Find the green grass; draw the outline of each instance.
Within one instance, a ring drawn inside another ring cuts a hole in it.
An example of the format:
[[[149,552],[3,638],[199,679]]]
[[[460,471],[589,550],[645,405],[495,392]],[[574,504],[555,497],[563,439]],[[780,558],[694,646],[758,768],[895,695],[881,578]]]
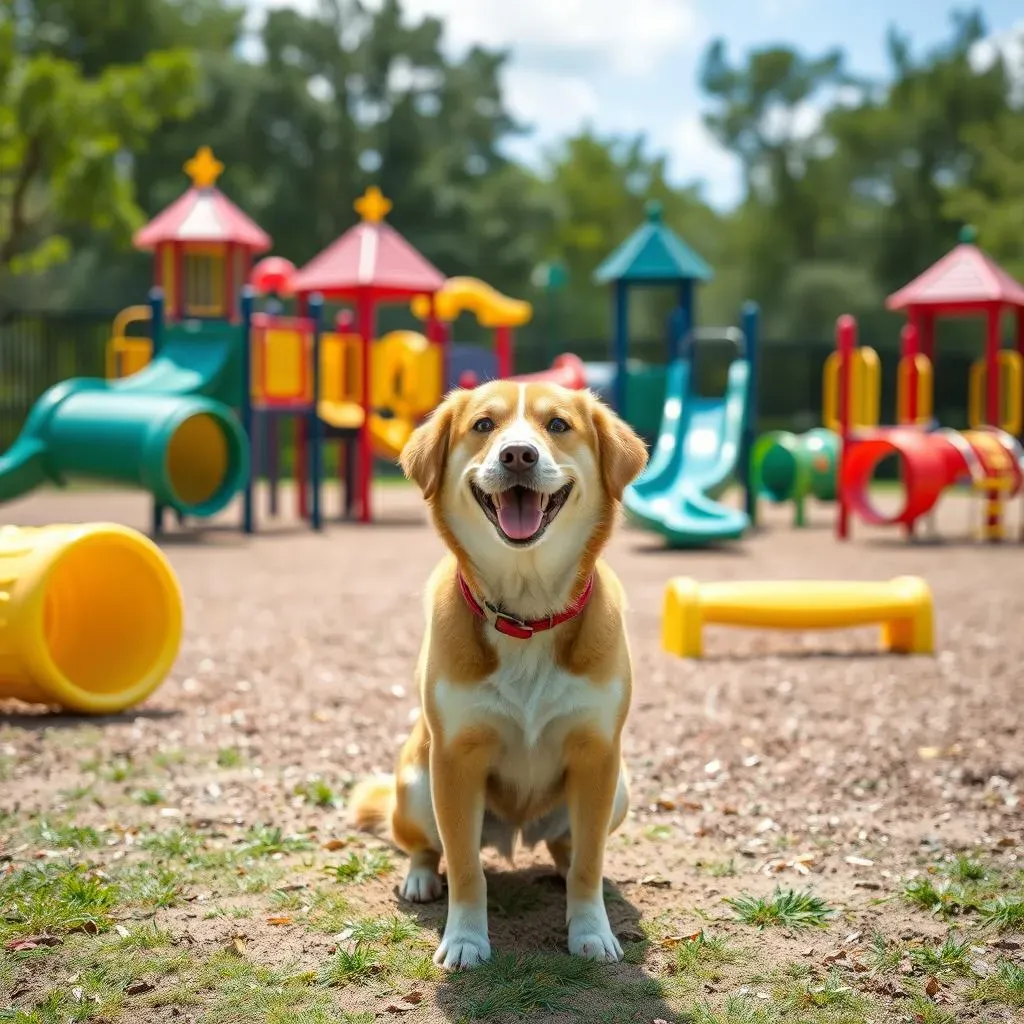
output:
[[[986,904],[981,907],[981,919],[984,924],[996,927],[1001,930],[1024,930],[1024,898],[1000,897]]]
[[[389,873],[394,868],[389,852],[385,850],[374,850],[361,854],[354,851],[339,863],[324,867],[324,871],[337,881],[347,885],[356,885]]]
[[[294,854],[315,849],[315,844],[307,837],[296,835],[285,835],[281,828],[262,825],[256,825],[251,828],[241,844],[242,851],[250,857],[264,858],[287,854]]]
[[[452,974],[451,985],[465,1014],[471,1021],[511,1015],[527,1018],[532,1014],[572,1010],[574,998],[582,992],[600,989],[607,984],[607,973],[601,965],[593,961],[556,954],[539,953],[518,955],[497,953],[489,962],[472,971]]]
[[[721,967],[741,961],[743,954],[729,946],[728,941],[721,937],[709,937],[702,929],[695,938],[686,938],[674,948],[674,974],[714,981],[721,977]]]
[[[245,761],[244,755],[240,749],[236,747],[225,747],[219,749],[216,759],[217,766],[223,769],[232,769],[241,767]]]
[[[105,931],[113,924],[111,913],[121,903],[122,895],[118,884],[83,867],[62,861],[33,864],[15,871],[0,883],[0,938],[5,940],[41,934],[60,935],[76,931]]]
[[[951,934],[940,947],[924,946],[908,949],[909,960],[916,966],[930,975],[940,978],[957,977],[965,977],[971,975],[971,943],[967,941],[957,941]]]
[[[104,838],[95,828],[64,823],[57,823],[42,819],[30,829],[30,836],[40,847],[57,850],[78,850],[101,847],[104,843]]]
[[[792,889],[777,888],[771,898],[759,897],[744,893],[737,897],[726,899],[726,904],[732,908],[738,919],[759,929],[771,926],[795,928],[825,927],[835,912],[825,901],[808,890],[798,892]]]
[[[324,808],[333,808],[338,806],[339,798],[330,785],[320,778],[297,785],[294,789],[294,794],[302,797],[308,805]]]
[[[971,992],[971,998],[983,1002],[993,1002],[1016,1008],[1024,1008],[1024,967],[1009,960],[1000,960],[994,974],[979,982]]]

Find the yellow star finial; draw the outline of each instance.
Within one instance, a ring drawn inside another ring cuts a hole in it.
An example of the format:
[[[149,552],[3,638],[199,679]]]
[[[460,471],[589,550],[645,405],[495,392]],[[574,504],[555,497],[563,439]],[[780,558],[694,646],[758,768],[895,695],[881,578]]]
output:
[[[216,158],[209,146],[201,146],[196,153],[184,166],[185,173],[192,179],[193,187],[200,189],[213,187],[224,168],[223,163]]]
[[[392,207],[392,203],[383,194],[377,185],[373,185],[368,188],[362,197],[355,201],[354,208],[365,222],[378,223],[383,220]]]

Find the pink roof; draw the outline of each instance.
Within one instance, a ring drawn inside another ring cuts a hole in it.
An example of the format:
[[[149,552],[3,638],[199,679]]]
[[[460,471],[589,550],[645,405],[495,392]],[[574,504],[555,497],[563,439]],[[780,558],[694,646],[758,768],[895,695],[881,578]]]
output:
[[[974,245],[966,243],[959,245],[916,278],[888,298],[886,304],[889,310],[899,310],[909,307],[976,306],[997,303],[1024,308],[1024,287]]]
[[[135,234],[133,241],[137,249],[151,249],[159,244],[169,242],[233,243],[261,253],[271,248],[271,239],[267,234],[215,187],[199,188],[192,187]]]
[[[293,281],[294,292],[308,294],[314,292],[337,296],[350,295],[366,290],[374,290],[393,297],[403,297],[435,292],[443,286],[446,277],[394,229],[385,223],[364,220],[352,227],[298,271]]]

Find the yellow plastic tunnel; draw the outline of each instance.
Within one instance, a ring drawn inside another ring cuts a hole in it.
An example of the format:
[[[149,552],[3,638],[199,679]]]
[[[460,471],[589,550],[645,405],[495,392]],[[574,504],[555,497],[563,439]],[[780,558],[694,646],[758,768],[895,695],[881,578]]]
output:
[[[119,524],[98,523],[30,528],[0,527],[0,697],[54,706],[87,714],[114,714],[142,701],[164,681],[179,653],[183,624],[182,596],[176,576],[160,549],[144,535]]]

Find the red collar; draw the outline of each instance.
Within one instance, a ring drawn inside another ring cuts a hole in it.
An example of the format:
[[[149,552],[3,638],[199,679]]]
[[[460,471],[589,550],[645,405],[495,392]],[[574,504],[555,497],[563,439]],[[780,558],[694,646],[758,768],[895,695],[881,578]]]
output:
[[[493,624],[496,630],[504,635],[517,639],[530,639],[535,633],[549,630],[579,615],[587,604],[592,594],[594,583],[593,575],[589,577],[579,597],[569,606],[559,613],[540,619],[530,621],[521,619],[486,603],[482,604],[473,594],[461,570],[458,574],[458,581],[463,596],[473,613],[478,617],[485,620],[489,619],[485,607],[494,615]]]

